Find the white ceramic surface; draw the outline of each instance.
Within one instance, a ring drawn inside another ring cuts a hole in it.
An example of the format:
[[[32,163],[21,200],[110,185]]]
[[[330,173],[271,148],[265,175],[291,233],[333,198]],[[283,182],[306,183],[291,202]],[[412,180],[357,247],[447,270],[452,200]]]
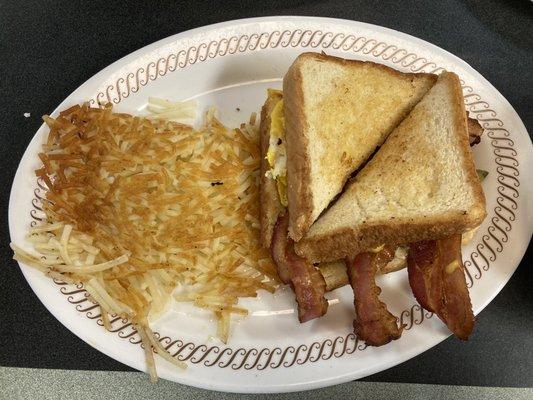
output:
[[[113,102],[120,111],[143,114],[149,95],[178,100],[197,98],[202,108],[215,104],[222,122],[235,127],[249,118],[250,113],[259,111],[269,87],[280,88],[282,75],[298,54],[305,51],[324,51],[329,54],[383,63],[405,71],[440,72],[443,68],[456,72],[464,82],[465,101],[471,117],[478,119],[486,129],[482,142],[473,149],[477,166],[490,172],[483,185],[487,200],[488,216],[472,241],[463,251],[474,311],[479,313],[504,286],[520,262],[531,236],[532,226],[532,187],[523,184],[531,178],[532,146],[524,125],[512,107],[494,87],[466,63],[442,49],[414,37],[381,27],[351,21],[306,17],[270,17],[228,22],[192,30],[167,38],[128,55],[100,72],[71,94],[54,112],[87,100]],[[408,326],[401,339],[381,348],[367,348],[352,336],[353,307],[351,289],[345,287],[328,294],[331,310],[322,318],[300,326],[294,313],[294,300],[289,290],[283,289],[274,295],[263,293],[256,299],[241,301],[251,312],[250,317],[233,320],[230,342],[227,346],[209,336],[214,333],[214,324],[205,313],[178,303],[152,327],[162,334],[161,342],[177,357],[188,361],[189,368],[184,372],[159,358],[157,362],[158,373],[163,378],[203,388],[237,392],[280,392],[310,389],[348,381],[386,369],[421,353],[450,335],[441,322],[420,309],[411,295],[405,270],[378,278],[383,290],[382,297],[394,314],[400,316]],[[145,370],[144,356],[137,336],[126,321],[114,321],[113,332],[106,332],[101,326],[98,307],[85,300],[84,289],[54,283],[33,269],[21,265],[21,269],[33,290],[52,314],[65,326],[96,349],[136,369]],[[23,244],[25,232],[35,216],[35,194],[41,194],[32,171],[39,165],[37,153],[47,130],[43,125],[38,131],[23,156],[12,187],[9,212],[10,234],[14,242]]]

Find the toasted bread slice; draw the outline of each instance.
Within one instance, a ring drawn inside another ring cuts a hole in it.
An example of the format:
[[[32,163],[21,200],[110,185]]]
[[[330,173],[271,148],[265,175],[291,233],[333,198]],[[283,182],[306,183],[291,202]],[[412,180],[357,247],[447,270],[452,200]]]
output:
[[[444,72],[438,81],[408,116],[394,131],[373,158],[349,184],[341,197],[311,228],[306,236],[297,244],[296,251],[314,262],[342,259],[383,244],[406,244],[422,240],[437,239],[462,233],[480,224],[486,215],[484,195],[476,173],[469,145],[466,116],[460,83],[456,74]]]
[[[264,104],[261,111],[260,132],[260,149],[261,153],[260,176],[260,206],[261,242],[265,248],[270,248],[273,231],[278,215],[284,208],[280,202],[276,185],[276,181],[270,178],[266,177],[266,173],[270,167],[266,158],[266,155],[269,147],[271,118],[271,114],[274,107],[283,97],[280,91],[269,90],[267,99]]]
[[[314,221],[340,192],[352,172],[360,167],[426,93],[437,79],[436,75],[403,73],[383,65],[374,63],[343,59],[316,53],[304,53],[298,57],[285,75],[283,83],[286,129],[288,201],[290,220],[289,234],[296,241],[300,240]]]

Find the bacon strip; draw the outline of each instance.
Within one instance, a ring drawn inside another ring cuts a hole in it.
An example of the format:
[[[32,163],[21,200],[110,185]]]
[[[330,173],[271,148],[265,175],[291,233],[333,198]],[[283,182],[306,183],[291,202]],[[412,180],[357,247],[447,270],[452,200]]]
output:
[[[290,268],[285,253],[286,252],[287,236],[289,222],[289,218],[287,213],[279,214],[273,231],[273,233],[270,248],[272,257],[277,268],[278,275],[283,283],[289,284],[291,279]]]
[[[300,324],[323,315],[327,312],[328,304],[324,296],[326,291],[326,284],[324,279],[316,267],[313,266],[310,262],[299,256],[295,253],[293,240],[289,238],[287,242],[286,251],[286,259],[288,262],[291,277],[290,281],[293,288],[298,306],[298,316]]]
[[[271,251],[273,259],[277,267],[278,274],[283,282],[291,285],[294,291],[298,307],[298,317],[300,322],[303,323],[315,318],[319,317],[325,314],[327,310],[328,304],[324,296],[326,289],[326,283],[319,270],[306,260],[298,256],[294,251],[294,242],[287,236],[289,219],[287,214],[280,214],[275,225],[271,245]]]
[[[388,343],[392,340],[398,339],[401,335],[404,326],[398,328],[396,317],[389,312],[385,304],[379,300],[379,296],[381,289],[375,284],[375,276],[377,269],[378,256],[374,253],[364,252],[352,259],[347,261],[348,273],[349,278],[354,294],[354,303],[356,316],[354,322],[354,329],[357,336],[371,346],[380,346]]]
[[[463,267],[461,252],[461,235],[455,235],[448,238],[435,241],[423,241],[411,244],[408,255],[408,270],[409,282],[415,297],[423,308],[436,314],[459,339],[467,340],[473,330],[474,318]]]

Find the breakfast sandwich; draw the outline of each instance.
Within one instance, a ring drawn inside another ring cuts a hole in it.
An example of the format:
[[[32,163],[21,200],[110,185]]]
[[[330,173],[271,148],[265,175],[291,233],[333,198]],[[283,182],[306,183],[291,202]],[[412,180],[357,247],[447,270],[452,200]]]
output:
[[[325,315],[327,310],[326,291],[350,283],[354,292],[356,316],[353,327],[361,339],[372,345],[381,345],[399,337],[402,329],[378,297],[380,290],[375,283],[374,274],[395,271],[408,265],[409,278],[416,298],[423,307],[437,313],[458,337],[467,338],[474,323],[460,256],[461,236],[479,225],[485,216],[484,197],[471,156],[470,145],[478,143],[482,130],[478,123],[467,118],[458,77],[454,74],[405,74],[379,64],[341,59],[320,54],[304,53],[297,58],[285,76],[282,91],[270,90],[261,115],[261,237],[263,245],[270,249],[281,280],[294,288],[300,323]],[[456,298],[456,305],[444,304],[448,298]]]

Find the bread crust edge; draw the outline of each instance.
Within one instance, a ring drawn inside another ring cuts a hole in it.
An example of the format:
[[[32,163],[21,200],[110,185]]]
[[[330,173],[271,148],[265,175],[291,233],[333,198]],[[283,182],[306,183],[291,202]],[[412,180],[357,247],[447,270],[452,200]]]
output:
[[[313,262],[320,262],[333,261],[346,258],[377,247],[383,244],[394,246],[404,245],[423,240],[437,240],[456,234],[461,234],[477,226],[482,222],[483,218],[462,213],[454,213],[454,214],[437,218],[426,218],[422,221],[416,221],[416,225],[412,225],[414,221],[396,221],[392,220],[374,224],[364,223],[359,229],[349,228],[344,228],[328,235],[311,239],[304,239],[295,245],[295,250],[297,254]]]
[[[287,187],[289,218],[289,236],[295,241],[299,241],[312,223],[313,197],[310,189],[311,183],[311,163],[308,152],[309,144],[306,133],[307,127],[307,121],[304,111],[304,102],[300,64],[302,60],[300,55],[286,73],[283,82],[286,145],[287,159]]]

